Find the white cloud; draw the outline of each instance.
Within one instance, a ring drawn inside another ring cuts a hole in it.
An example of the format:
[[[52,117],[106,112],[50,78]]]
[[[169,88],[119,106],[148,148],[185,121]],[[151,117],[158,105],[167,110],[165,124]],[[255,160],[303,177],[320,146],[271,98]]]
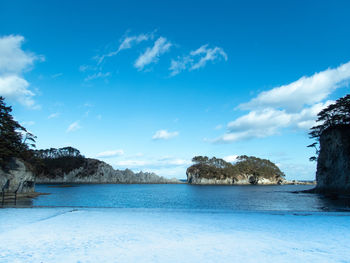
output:
[[[271,109],[265,109],[261,111],[252,111],[245,115],[229,123],[227,127],[231,134],[236,134],[236,136],[243,137],[252,135],[255,137],[263,137],[274,134],[276,133],[276,129],[281,127],[285,127],[289,125],[291,121],[292,115],[287,114],[283,111],[276,110],[269,108]]]
[[[38,56],[33,53],[29,52],[23,51],[21,47],[24,41],[24,37],[19,35],[10,35],[8,36],[0,37],[0,74],[19,74],[33,65],[35,60],[44,60],[43,56]]]
[[[191,68],[189,69],[192,70],[197,69],[205,66],[208,61],[213,61],[221,57],[222,57],[226,62],[228,58],[227,55],[222,48],[219,47],[211,48],[206,47],[209,45],[203,45],[198,49],[194,51],[190,52],[191,56],[201,56],[200,60],[197,63],[193,64]]]
[[[78,121],[76,121],[69,125],[66,131],[67,132],[73,132],[78,130],[82,128],[81,127]]]
[[[23,78],[22,74],[31,68],[36,60],[44,60],[44,56],[38,56],[30,52],[22,50],[21,47],[24,41],[24,37],[17,35],[10,35],[8,36],[0,37],[0,95],[4,97],[18,102],[28,107],[36,108],[34,99],[33,98],[35,95],[33,91],[29,90],[29,83]]]
[[[35,103],[34,99],[33,98],[35,94],[31,91],[28,89],[29,85],[29,83],[24,79],[16,75],[10,75],[6,76],[0,76],[0,95],[12,100],[15,100],[24,105],[28,107],[33,107]]]
[[[316,73],[309,77],[304,76],[296,81],[289,84],[280,86],[267,91],[261,92],[258,96],[247,103],[241,104],[238,108],[251,110],[253,109],[269,107],[279,108],[283,108],[289,111],[299,111],[306,105],[312,105],[325,99],[335,90],[348,84],[350,77],[350,61],[333,69],[329,69]]]
[[[105,151],[97,154],[97,157],[104,158],[119,156],[124,155],[124,151],[121,149],[117,149],[119,150],[115,150]]]
[[[223,125],[219,124],[220,125],[215,126],[215,130],[219,130],[223,128]]]
[[[218,60],[222,58],[226,61],[229,59],[227,55],[222,48],[218,47],[210,48],[209,49],[207,44],[202,46],[196,50],[190,52],[190,54],[182,57],[178,57],[177,60],[172,60],[171,65],[169,69],[171,71],[170,76],[174,76],[185,70],[189,70],[189,71],[201,68],[206,65],[208,61],[213,61]]]
[[[132,48],[132,46],[140,43],[141,42],[146,41],[150,39],[153,39],[153,33],[149,33],[145,34],[141,34],[134,36],[130,36],[124,37],[121,41],[120,45],[119,45],[118,49],[115,50],[101,56],[98,56],[96,57],[98,64],[102,63],[105,58],[114,56],[118,54],[119,52],[123,50]]]
[[[169,132],[166,130],[158,130],[152,137],[153,140],[165,140],[175,137],[179,135],[179,132],[175,131],[173,132]]]
[[[143,41],[146,41],[153,38],[153,34],[140,34],[140,35],[128,37],[125,37],[121,43],[118,49],[118,53],[119,52],[122,50],[129,49],[131,48],[133,44],[137,44]]]
[[[308,108],[304,108],[300,113],[292,114],[292,116],[294,116],[293,122],[297,127],[298,128],[307,130],[309,129],[316,124],[316,122],[317,114],[322,110],[331,104],[332,104],[336,101],[329,100],[323,103],[317,103]]]
[[[334,69],[327,69],[308,77],[303,77],[296,81],[289,84],[274,88],[270,90],[262,92],[248,103],[241,104],[238,108],[251,110],[248,113],[227,124],[227,132],[218,138],[211,141],[216,142],[230,142],[254,138],[261,138],[279,134],[284,128],[308,130],[316,124],[317,115],[322,109],[335,102],[330,100],[325,101],[331,93],[337,89],[348,85],[350,78],[350,61]]]
[[[154,44],[152,48],[148,47],[144,53],[140,55],[136,61],[135,61],[134,65],[138,70],[142,70],[145,66],[152,63],[156,63],[161,55],[169,50],[172,45],[167,39],[163,37],[159,37],[154,43]]]
[[[171,60],[171,64],[169,70],[171,71],[170,75],[173,76],[177,75],[178,74],[183,71],[185,71],[188,66],[193,63],[193,59],[188,56],[184,56],[186,57],[178,57],[177,60]]]
[[[49,115],[48,118],[49,119],[57,118],[60,114],[61,113],[53,113]]]
[[[109,76],[110,76],[110,72],[102,73],[104,72],[97,72],[99,73],[95,73],[86,77],[84,80],[85,81],[89,81],[95,79],[101,78],[105,78]]]
[[[250,112],[247,114],[231,122],[227,126],[227,131],[225,134],[214,140],[214,142],[226,143],[254,138],[262,138],[278,134],[284,128],[288,128],[308,130],[310,128],[314,125],[318,112],[333,102],[331,100],[324,103],[317,103],[311,107],[305,108],[301,111],[297,113],[289,113],[284,110],[280,110],[269,108]]]
[[[225,156],[223,159],[227,162],[231,162],[232,163],[237,161],[237,159],[238,155],[228,155],[230,156]]]

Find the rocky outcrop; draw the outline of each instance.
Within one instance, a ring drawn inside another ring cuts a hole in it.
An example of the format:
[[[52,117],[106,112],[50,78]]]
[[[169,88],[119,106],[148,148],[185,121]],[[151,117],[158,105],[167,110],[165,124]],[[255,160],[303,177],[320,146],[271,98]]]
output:
[[[316,192],[329,193],[343,193],[350,194],[350,125],[329,128],[324,131],[320,137],[320,150],[317,163],[316,181],[317,180]]]
[[[15,193],[19,194],[26,193],[33,193],[35,185],[34,183],[35,177],[33,173],[24,162],[17,158],[13,158],[7,165],[4,169],[0,169],[0,192],[4,192],[6,194]]]
[[[143,172],[135,173],[128,169],[124,170],[115,170],[112,166],[107,164],[104,162],[95,159],[85,158],[81,166],[72,170],[68,172],[63,172],[62,170],[58,169],[49,174],[42,173],[37,175],[36,179],[36,183],[87,183],[92,184],[105,183],[128,184],[159,184],[176,183],[180,183],[180,181],[173,179],[169,179],[162,177],[158,176],[153,173],[145,173]]]
[[[189,184],[210,185],[251,185],[249,184],[258,185],[269,185],[282,184],[285,182],[284,178],[278,176],[271,178],[267,178],[261,177],[251,174],[243,174],[233,177],[226,177],[222,176],[221,178],[208,178],[208,176],[203,176],[201,169],[188,169],[186,173],[187,175],[187,181]]]

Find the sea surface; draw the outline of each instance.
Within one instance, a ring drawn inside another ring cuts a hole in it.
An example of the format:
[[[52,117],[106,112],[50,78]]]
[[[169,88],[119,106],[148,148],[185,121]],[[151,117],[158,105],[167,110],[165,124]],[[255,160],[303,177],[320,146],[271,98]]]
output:
[[[36,192],[49,193],[49,195],[42,195],[32,200],[29,206],[40,207],[69,207],[92,208],[117,208],[175,210],[204,211],[268,211],[310,211],[314,212],[321,211],[350,211],[350,204],[349,200],[331,200],[321,195],[305,193],[295,193],[295,191],[300,191],[310,189],[314,187],[309,185],[280,185],[266,186],[260,185],[256,186],[252,185],[242,186],[209,186],[178,184],[82,184],[63,185],[44,184],[40,185],[36,185]]]

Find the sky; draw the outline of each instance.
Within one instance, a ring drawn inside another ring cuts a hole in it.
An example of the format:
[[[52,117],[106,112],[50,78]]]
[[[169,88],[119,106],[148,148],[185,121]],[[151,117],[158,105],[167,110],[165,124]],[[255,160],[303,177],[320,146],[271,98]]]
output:
[[[350,1],[344,1],[112,1],[5,1],[0,1],[0,95],[5,97],[7,104],[12,106],[14,118],[37,137],[37,149],[43,148],[73,146],[87,157],[103,160],[117,169],[129,168],[135,171],[151,171],[166,177],[186,178],[186,168],[191,165],[192,156],[200,155],[213,156],[234,162],[236,156],[246,155],[269,159],[280,167],[288,179],[311,180],[315,178],[316,164],[308,160],[315,150],[305,147],[313,142],[308,136],[309,128],[313,126],[318,112],[335,100],[349,93],[350,67]]]

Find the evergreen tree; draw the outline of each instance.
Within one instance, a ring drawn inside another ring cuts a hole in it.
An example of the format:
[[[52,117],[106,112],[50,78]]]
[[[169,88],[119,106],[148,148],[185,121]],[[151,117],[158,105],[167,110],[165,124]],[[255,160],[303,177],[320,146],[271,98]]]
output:
[[[32,154],[30,147],[35,147],[35,136],[27,131],[27,130],[16,121],[13,118],[11,114],[12,110],[10,106],[5,105],[4,98],[0,96],[0,167],[4,167],[7,163],[12,157],[16,157],[24,159],[29,159]]]

